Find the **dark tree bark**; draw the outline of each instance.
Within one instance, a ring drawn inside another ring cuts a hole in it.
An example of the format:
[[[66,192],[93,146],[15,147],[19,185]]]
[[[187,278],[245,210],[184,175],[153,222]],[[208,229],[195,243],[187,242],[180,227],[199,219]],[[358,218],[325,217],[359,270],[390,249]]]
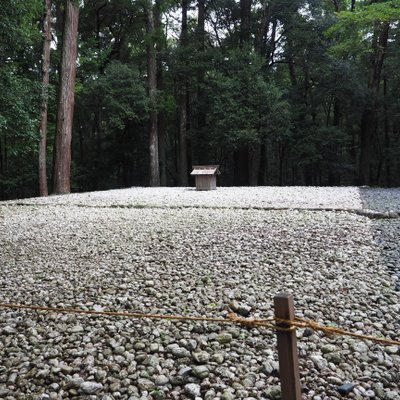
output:
[[[250,150],[247,143],[239,143],[237,148],[234,152],[234,184],[238,186],[244,186],[249,184],[250,176],[250,171],[253,169],[251,163]],[[251,8],[252,0],[240,0],[241,23],[240,30],[240,45],[243,47],[250,43],[251,33],[250,29],[251,13]]]
[[[257,33],[255,43],[256,49],[261,56],[265,57],[267,67],[273,63],[274,54],[276,43],[275,43],[277,20],[273,19],[271,27],[272,6],[268,0],[262,0],[262,16],[260,25],[260,29]],[[267,181],[268,156],[265,138],[262,143],[256,145],[257,157],[251,161],[249,166],[250,174],[250,185],[266,185]],[[271,31],[270,37],[268,38],[270,29]],[[256,174],[259,176],[255,179]]]
[[[234,152],[234,186],[244,186],[248,185],[249,181],[249,169],[248,171],[249,163],[249,149],[247,145],[241,144]]]
[[[292,95],[297,104],[296,105],[294,124],[294,134],[295,138],[300,140],[305,128],[307,116],[307,111],[309,103],[308,94],[310,85],[309,80],[309,74],[308,65],[302,64],[303,74],[298,74],[303,78],[299,80],[294,55],[294,48],[292,38],[288,37],[287,39],[286,60],[288,66],[290,79],[293,92]],[[303,165],[303,180],[306,185],[311,185],[315,176],[313,171],[314,167],[313,165]],[[315,115],[311,114],[314,121]]]
[[[148,84],[151,107],[149,118],[149,141],[150,163],[150,186],[156,187],[160,185],[159,160],[158,145],[158,120],[156,108],[157,73],[157,67],[156,52],[154,36],[155,27],[152,1],[151,0],[147,2],[147,8],[146,12],[147,16],[147,33],[149,37],[147,48],[147,64]]]
[[[358,180],[360,185],[370,185],[370,153],[372,137],[376,129],[377,123],[379,100],[379,90],[381,78],[381,74],[387,46],[390,24],[388,23],[383,23],[376,26],[373,39],[373,50],[370,59],[368,85],[368,97],[362,113],[360,139],[360,152],[359,173]]]
[[[179,182],[180,186],[188,186],[188,175],[187,152],[187,109],[186,94],[180,94],[178,108],[179,106]]]
[[[288,36],[287,40],[287,44],[285,54],[285,60],[288,66],[290,80],[291,82],[292,88],[297,92],[299,91],[298,84],[297,74],[294,56],[294,48],[293,41],[291,36]]]
[[[75,85],[77,49],[78,29],[79,7],[74,0],[65,0],[65,11],[63,41],[62,54],[60,87],[59,94],[57,118],[57,125],[55,143],[55,155],[53,179],[53,193],[60,194],[70,193],[71,189],[70,175],[71,159],[71,146],[74,105]]]
[[[339,127],[340,126],[341,108],[341,104],[339,99],[336,95],[334,98],[333,111],[333,123],[332,121],[333,126]]]
[[[187,160],[188,156],[187,151],[187,102],[186,77],[184,77],[178,98],[179,122],[179,182],[180,186],[188,186],[188,167]],[[182,49],[185,49],[187,42],[187,22],[188,0],[182,0],[181,4],[182,10],[181,40],[181,45]]]
[[[344,3],[343,0],[332,0],[335,12],[339,12],[343,10]],[[352,7],[353,5],[353,4],[355,0],[352,0]],[[353,8],[352,9],[353,11]]]
[[[391,172],[390,155],[389,157],[391,144],[390,141],[390,133],[389,112],[389,108],[387,96],[387,87],[388,89],[387,80],[386,76],[383,80],[384,100],[384,116],[383,114],[384,122],[384,137],[385,159],[385,172],[386,186],[391,186]]]
[[[167,186],[167,168],[166,145],[166,124],[164,112],[161,110],[158,114],[158,130],[159,154],[160,182],[161,186]],[[154,12],[154,16],[155,28],[158,33],[159,37],[156,44],[157,60],[157,89],[162,92],[164,83],[163,70],[161,57],[161,53],[165,45],[165,41],[161,39],[162,22],[161,21],[161,0],[156,0],[155,5]]]
[[[279,142],[278,143],[278,182],[279,186],[283,186],[283,169],[285,154],[286,147],[283,143]]]
[[[199,48],[200,51],[204,51],[205,41],[205,0],[198,0],[198,11],[197,32],[197,37]]]
[[[0,172],[1,174],[5,174],[7,170],[7,148],[6,135],[4,135],[4,138],[0,137]]]
[[[3,152],[2,139],[0,136],[0,174],[3,174],[4,173],[3,158]]]
[[[339,98],[334,94],[333,105],[333,118],[332,125],[336,127],[340,127],[341,109],[341,104]],[[332,170],[332,168],[329,168],[328,173],[328,186],[335,186],[340,184],[340,176],[337,171]],[[332,164],[338,160],[338,156],[339,150],[338,146],[333,145],[328,149],[327,156],[327,160]]]
[[[265,139],[261,146],[260,157],[260,167],[259,171],[258,184],[264,186],[267,184],[268,169],[267,150],[267,145]]]
[[[40,136],[39,145],[39,157],[38,161],[39,171],[39,196],[48,196],[47,173],[47,126],[48,104],[49,71],[50,67],[51,30],[51,7],[52,5],[51,0],[45,0],[45,15],[43,29],[44,39],[43,44],[42,67],[42,97],[39,132]]]
[[[4,137],[0,136],[0,176],[6,174],[7,170],[7,142],[6,135],[2,136]],[[7,187],[3,184],[1,180],[0,181],[0,199],[3,200],[7,199],[7,195],[4,189]]]
[[[198,138],[197,143],[198,144],[197,149],[198,160],[200,164],[204,164],[209,163],[208,144],[207,139],[205,136],[206,118],[206,114],[204,109],[205,105],[204,85],[205,81],[205,69],[201,64],[197,70],[196,76],[197,82],[197,94],[196,92],[198,108],[197,106],[196,126]],[[205,49],[205,0],[198,0],[198,18],[196,31],[197,47],[201,62]]]
[[[268,34],[270,22],[270,10],[271,8],[269,2],[266,0],[261,1],[262,9],[262,15],[260,23],[260,28],[256,35],[255,40],[255,46],[258,52],[262,55],[266,54],[265,48],[266,38]]]
[[[251,18],[251,10],[252,0],[240,0],[241,21],[240,36],[240,42],[242,45],[246,43],[249,43],[251,36],[250,24]]]
[[[252,144],[254,145],[248,146],[249,150],[249,185],[252,186],[257,186],[259,182],[259,176],[261,160],[261,144],[257,143]]]

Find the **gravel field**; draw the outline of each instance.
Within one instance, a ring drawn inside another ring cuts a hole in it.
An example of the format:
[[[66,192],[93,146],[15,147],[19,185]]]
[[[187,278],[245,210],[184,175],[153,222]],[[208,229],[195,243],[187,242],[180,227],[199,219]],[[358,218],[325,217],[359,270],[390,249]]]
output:
[[[371,219],[340,209],[400,210],[400,190],[350,188],[221,188],[213,192],[199,192],[185,188],[137,188],[0,203],[0,302],[103,310],[182,314],[224,317],[232,309],[243,315],[267,317],[272,315],[273,296],[282,290],[294,293],[296,315],[361,333],[400,340],[400,219]],[[275,335],[271,330],[200,322],[177,322],[22,311],[0,309],[0,399],[209,399],[279,399],[279,378]],[[346,383],[352,384],[350,392],[343,398],[400,400],[400,347],[357,341],[348,337],[330,337],[307,329],[298,331],[298,343],[304,399],[343,399],[337,389]],[[262,210],[279,207],[289,210]]]
[[[379,210],[393,210],[400,211],[400,188],[394,189],[370,188],[359,188],[359,192],[364,206],[364,208]]]
[[[204,207],[228,207],[266,208],[270,207],[280,208],[362,208],[363,202],[358,188],[352,187],[341,188],[297,187],[221,187],[214,191],[207,191],[199,192],[192,188],[147,188],[139,187],[137,188],[113,190],[102,192],[79,193],[66,196],[53,196],[45,198],[26,199],[18,202],[28,204],[98,205],[102,206],[117,205],[169,207],[183,207],[187,206]]]
[[[264,208],[322,209],[359,209],[363,208],[384,211],[392,210],[400,212],[400,188],[388,189],[348,187],[221,187],[214,191],[199,192],[192,188],[161,188],[136,187],[136,188],[112,190],[100,192],[77,193],[66,196],[52,196],[43,198],[32,198],[15,201],[5,202],[7,204],[34,204],[108,206],[124,206],[139,207],[143,206],[162,207],[179,207]]]

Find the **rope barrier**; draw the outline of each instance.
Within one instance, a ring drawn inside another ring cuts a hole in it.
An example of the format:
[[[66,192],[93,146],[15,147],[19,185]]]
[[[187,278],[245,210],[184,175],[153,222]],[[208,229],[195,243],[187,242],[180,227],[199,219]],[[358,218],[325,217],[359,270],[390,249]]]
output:
[[[259,326],[279,331],[290,332],[298,328],[310,328],[316,331],[321,331],[328,335],[350,336],[362,340],[368,340],[386,345],[395,345],[400,346],[400,341],[376,337],[349,331],[336,327],[330,327],[320,324],[315,321],[297,317],[293,320],[288,320],[275,317],[271,317],[263,319],[241,317],[234,313],[229,313],[227,318],[188,316],[129,312],[100,311],[69,308],[62,308],[15,304],[0,303],[0,308],[15,309],[38,311],[63,312],[68,313],[92,315],[113,316],[131,318],[141,318],[185,321],[197,321],[221,323],[230,324],[234,323],[249,326]],[[274,322],[284,325],[282,326],[270,324]]]
[[[274,321],[273,317],[266,319],[249,319],[240,317],[233,313],[228,314],[228,318],[206,317],[189,316],[173,315],[155,314],[131,312],[100,311],[69,308],[61,308],[38,306],[29,305],[11,304],[0,303],[0,308],[17,309],[37,311],[63,312],[68,313],[92,315],[115,316],[119,317],[134,318],[160,319],[167,320],[192,321],[212,322],[229,324],[238,323],[248,325],[260,326],[281,331],[290,331],[296,328],[294,327],[280,327],[267,323],[269,321]]]
[[[341,328],[335,327],[328,327],[320,324],[314,321],[296,317],[296,321],[292,324],[298,327],[304,328],[309,327],[316,331],[321,331],[329,335],[330,334],[342,336],[348,336],[357,338],[361,340],[370,340],[379,343],[387,345],[395,345],[400,346],[400,341],[376,337],[368,335],[355,333],[350,331],[345,330]]]

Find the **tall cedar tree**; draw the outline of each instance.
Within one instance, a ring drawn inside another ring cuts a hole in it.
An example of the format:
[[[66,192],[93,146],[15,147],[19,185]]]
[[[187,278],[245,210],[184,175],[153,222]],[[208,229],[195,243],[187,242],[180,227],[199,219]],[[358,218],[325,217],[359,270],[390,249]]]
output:
[[[147,44],[147,63],[148,85],[150,101],[149,130],[150,175],[150,186],[156,187],[160,185],[159,160],[158,137],[158,123],[156,102],[157,82],[157,64],[155,42],[155,27],[153,7],[153,2],[151,0],[147,2],[146,8],[147,24],[147,33],[148,37]]]
[[[249,185],[249,146],[245,143],[239,143],[237,147],[234,152],[234,184],[240,186]],[[240,13],[241,17],[240,34],[240,45],[245,48],[249,46],[251,35],[250,27],[251,19],[251,12],[252,0],[240,0]]]
[[[368,99],[363,111],[361,119],[361,128],[359,178],[359,185],[369,185],[371,176],[370,166],[371,162],[371,142],[375,131],[377,127],[377,123],[379,110],[379,93],[383,64],[387,48],[390,24],[387,22],[380,23],[376,22],[373,36],[372,49],[369,66],[368,85]]]
[[[71,153],[72,131],[74,106],[77,48],[78,31],[79,7],[75,0],[65,0],[65,10],[63,40],[61,70],[60,87],[59,92],[55,146],[53,181],[53,193],[58,194],[63,194],[70,193],[71,189]]]
[[[198,15],[196,32],[197,50],[200,60],[200,64],[197,69],[196,77],[197,83],[197,101],[199,105],[197,112],[197,134],[199,135],[198,148],[198,160],[200,164],[208,162],[206,144],[204,138],[204,132],[206,125],[206,114],[204,109],[205,97],[204,88],[206,71],[204,67],[204,58],[206,33],[205,31],[206,9],[206,0],[198,0]]]
[[[162,62],[162,51],[165,50],[166,44],[166,39],[163,33],[162,18],[161,12],[162,0],[156,0],[154,10],[154,21],[158,39],[156,43],[157,61],[157,88],[160,92],[164,90],[164,76]],[[158,113],[158,137],[159,149],[160,186],[167,186],[167,165],[166,142],[166,125],[165,110],[161,109]]]
[[[180,186],[188,186],[188,176],[187,153],[187,93],[185,71],[182,78],[180,91],[178,100],[179,116],[179,182]],[[187,44],[188,27],[187,24],[188,0],[184,0],[181,2],[182,10],[181,37],[180,42],[182,48],[183,54]],[[187,62],[183,61],[184,65]]]
[[[40,196],[48,196],[47,173],[47,159],[46,155],[47,143],[47,126],[48,104],[49,73],[50,63],[51,33],[51,10],[52,4],[51,0],[45,0],[45,15],[43,28],[44,38],[43,45],[42,68],[42,99],[40,121],[40,126],[39,130],[40,134],[39,149],[39,158],[38,162],[39,166],[39,192]]]

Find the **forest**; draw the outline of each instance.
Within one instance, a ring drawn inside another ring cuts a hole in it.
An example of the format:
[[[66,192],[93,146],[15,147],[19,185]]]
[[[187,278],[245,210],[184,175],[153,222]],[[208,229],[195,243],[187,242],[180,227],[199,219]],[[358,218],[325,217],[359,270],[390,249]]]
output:
[[[34,196],[137,186],[189,186],[194,184],[190,175],[192,165],[219,164],[221,172],[218,183],[225,186],[290,185],[337,186],[343,185],[400,186],[400,1],[393,0],[125,0],[2,0],[0,15],[0,200]]]

